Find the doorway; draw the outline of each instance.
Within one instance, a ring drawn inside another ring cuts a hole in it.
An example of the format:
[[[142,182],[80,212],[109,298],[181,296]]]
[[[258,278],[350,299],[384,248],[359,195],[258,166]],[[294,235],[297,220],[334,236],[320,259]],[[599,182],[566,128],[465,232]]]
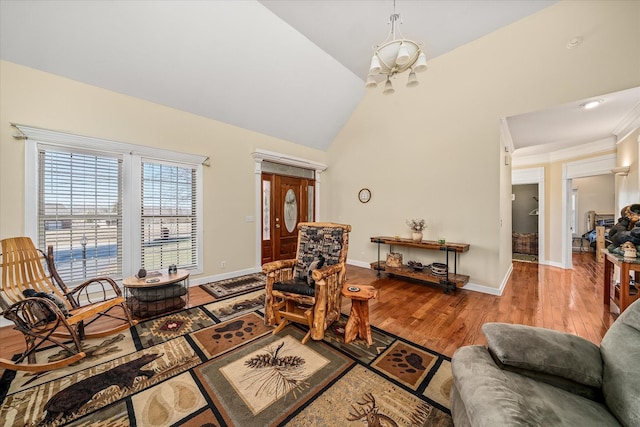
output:
[[[538,262],[538,254],[539,250],[538,245],[539,238],[538,221],[539,212],[538,183],[531,184],[512,185],[512,260],[523,262]]]
[[[315,203],[315,179],[311,178],[283,175],[267,172],[262,172],[262,216],[263,220],[262,229],[261,260],[262,264],[273,261],[295,258],[297,246],[298,231],[297,226],[299,222],[314,221]]]

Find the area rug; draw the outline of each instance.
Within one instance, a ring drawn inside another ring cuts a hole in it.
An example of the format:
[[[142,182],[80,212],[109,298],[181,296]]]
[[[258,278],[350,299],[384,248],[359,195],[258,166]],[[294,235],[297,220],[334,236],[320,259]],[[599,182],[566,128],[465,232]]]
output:
[[[253,290],[264,288],[266,283],[265,275],[261,273],[254,273],[256,274],[251,274],[201,285],[199,286],[216,298],[223,298]]]
[[[272,335],[273,328],[264,325],[261,310],[248,311],[241,309],[221,322],[213,312],[226,305],[221,301],[148,320],[119,335],[86,343],[94,352],[79,363],[53,372],[36,375],[23,372],[6,371],[0,382],[0,423],[5,426],[113,425],[162,426],[174,425],[197,426],[315,426],[319,425],[452,426],[449,405],[451,371],[450,358],[373,327],[374,344],[370,346],[360,339],[345,345],[343,339],[345,315],[328,330],[323,341],[310,341],[304,346],[300,342],[306,331],[302,327],[291,325],[276,335]],[[57,351],[45,350],[38,354],[39,361],[56,357]]]
[[[538,261],[538,256],[533,254],[529,254],[513,253],[512,256],[512,260],[515,261],[522,262],[537,263]]]

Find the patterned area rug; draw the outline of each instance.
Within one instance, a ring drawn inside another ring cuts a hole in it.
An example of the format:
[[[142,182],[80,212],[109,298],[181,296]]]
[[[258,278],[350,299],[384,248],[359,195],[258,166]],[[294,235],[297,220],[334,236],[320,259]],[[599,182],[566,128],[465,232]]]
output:
[[[225,298],[230,296],[247,292],[253,290],[264,288],[266,283],[266,279],[263,273],[257,273],[255,274],[246,275],[224,280],[200,285],[200,287],[212,295],[217,298]]]
[[[331,327],[323,341],[310,341],[305,345],[299,344],[306,331],[296,326],[288,326],[276,336],[270,334],[273,328],[264,325],[260,310],[246,310],[256,296],[247,294],[246,301],[237,300],[233,303],[242,309],[230,314],[227,300],[189,309],[147,321],[120,335],[85,343],[91,355],[74,366],[38,375],[21,372],[6,371],[0,382],[0,420],[6,426],[112,425],[165,426],[169,425],[202,426],[315,426],[319,425],[452,426],[449,408],[449,394],[452,378],[449,358],[375,328],[371,347],[358,340],[347,345],[343,341],[345,316]],[[38,353],[38,360],[55,358],[57,353],[49,350]],[[222,322],[215,313],[226,313]]]

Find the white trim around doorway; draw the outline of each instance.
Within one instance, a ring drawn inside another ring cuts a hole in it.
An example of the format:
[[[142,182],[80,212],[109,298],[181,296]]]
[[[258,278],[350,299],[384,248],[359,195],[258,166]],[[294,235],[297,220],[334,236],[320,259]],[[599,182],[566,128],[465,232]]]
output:
[[[262,162],[265,161],[312,170],[314,171],[315,181],[315,212],[314,217],[316,221],[320,221],[320,210],[321,174],[328,168],[325,164],[305,159],[260,149],[256,149],[252,154],[255,162],[254,172],[255,182],[255,195],[254,199],[255,209],[255,265],[259,272],[261,268],[262,219],[262,214],[261,210],[262,202]]]
[[[545,167],[536,167],[538,168],[518,169],[512,170],[512,185],[533,184],[538,184],[538,256],[540,264],[548,264],[545,253],[545,203],[544,180]]]
[[[572,191],[572,179],[600,175],[610,174],[612,169],[616,167],[617,154],[608,154],[600,156],[577,161],[564,163],[562,166],[562,223],[562,268],[568,269],[572,269],[572,244],[570,212],[571,208],[570,202]]]

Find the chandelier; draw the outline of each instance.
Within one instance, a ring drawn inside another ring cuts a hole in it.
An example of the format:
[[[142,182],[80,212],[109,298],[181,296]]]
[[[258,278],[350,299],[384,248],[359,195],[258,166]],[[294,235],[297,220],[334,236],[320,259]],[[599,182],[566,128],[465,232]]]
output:
[[[393,12],[390,16],[389,21],[391,28],[389,34],[382,44],[376,46],[365,85],[368,88],[375,88],[379,82],[386,80],[383,94],[389,95],[395,92],[390,79],[397,74],[410,70],[406,86],[411,87],[416,87],[419,83],[416,77],[416,72],[424,72],[427,68],[425,54],[416,42],[406,39],[397,28],[398,21],[400,21],[400,15],[395,13],[395,0],[394,1]],[[396,38],[396,30],[398,30],[399,38]]]

